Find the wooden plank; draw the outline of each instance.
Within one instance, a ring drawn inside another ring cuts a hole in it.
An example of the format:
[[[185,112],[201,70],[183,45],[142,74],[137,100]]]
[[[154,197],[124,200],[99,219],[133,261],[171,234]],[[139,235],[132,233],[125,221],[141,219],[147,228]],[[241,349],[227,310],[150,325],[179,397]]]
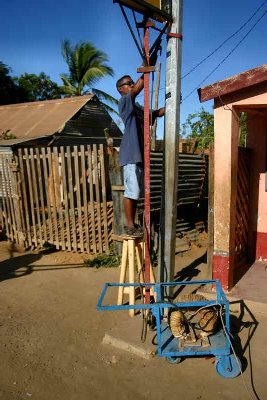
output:
[[[22,186],[22,180],[21,171],[19,165],[19,163],[18,154],[14,153],[13,155],[15,163],[16,167],[17,165],[16,178],[16,187],[18,199],[18,207],[20,211],[21,225],[22,232],[24,233],[24,238],[26,241],[26,232],[25,215],[25,211],[23,205]]]
[[[48,147],[47,149],[48,165],[48,169],[49,173],[48,177],[50,178],[50,192],[52,203],[52,208],[53,214],[52,212],[53,218],[53,223],[55,231],[55,241],[54,243],[56,247],[56,249],[59,249],[59,240],[58,227],[57,210],[55,196],[55,184],[54,179],[55,181],[55,176],[53,168],[53,162],[51,148]]]
[[[97,253],[96,238],[95,214],[94,207],[94,197],[93,180],[93,176],[92,155],[92,150],[90,145],[87,145],[88,159],[88,176],[89,182],[90,202],[90,211],[91,219],[90,217],[92,228],[92,241],[93,253]]]
[[[12,170],[15,168],[16,170],[16,166],[13,159],[13,154],[11,159],[10,155],[9,158],[7,165],[7,171],[8,179],[10,194],[9,198],[11,211],[12,223],[12,227],[14,236],[14,240],[16,243],[23,244],[21,243],[20,243],[19,232],[21,232],[21,220],[19,211],[18,198],[16,180],[16,172]]]
[[[48,172],[47,161],[46,148],[42,148],[41,150],[42,154],[43,168],[44,174],[44,178],[45,184],[44,184],[46,199],[47,204],[48,216],[49,235],[49,239],[48,241],[53,244],[54,244],[53,226],[53,222],[51,208],[49,192],[48,183]]]
[[[58,221],[59,225],[60,237],[59,243],[61,246],[62,250],[66,250],[65,242],[64,223],[63,218],[63,214],[61,198],[61,184],[59,174],[59,154],[58,149],[57,147],[53,147],[53,151],[55,167],[55,190],[57,194],[57,199],[56,206],[58,210],[58,214],[59,216]]]
[[[44,242],[47,242],[47,231],[46,216],[45,207],[44,196],[43,187],[44,183],[42,173],[40,155],[39,149],[37,146],[35,150],[36,152],[36,162],[37,168],[38,184],[40,196],[41,209],[42,221],[42,231],[44,238]]]
[[[60,149],[61,158],[62,174],[63,195],[63,203],[65,207],[64,212],[65,221],[66,225],[66,230],[67,242],[66,244],[69,251],[73,250],[72,249],[71,239],[71,235],[70,233],[71,231],[69,213],[69,206],[68,195],[67,184],[66,171],[65,154],[65,150],[63,146],[61,146]]]
[[[129,283],[134,284],[135,282],[135,240],[133,239],[129,239],[128,242],[128,257],[129,279]],[[134,305],[135,303],[135,290],[134,286],[130,286],[132,287],[129,287],[129,305]],[[130,309],[129,312],[129,316],[132,317],[136,314],[134,309]]]
[[[72,155],[70,150],[70,146],[67,146],[66,151],[67,149],[67,162],[68,180],[68,184],[70,203],[70,211],[72,242],[72,246],[74,251],[77,252],[77,245],[76,226],[75,217],[74,196],[74,189],[73,185],[72,168]]]
[[[103,252],[102,232],[101,219],[101,210],[100,197],[100,193],[98,169],[98,149],[96,144],[93,144],[93,158],[94,156],[93,163],[93,170],[95,185],[96,198],[97,218],[98,235],[99,245],[99,252]]]
[[[111,187],[112,191],[123,191],[125,190],[125,186],[123,185],[112,185]]]
[[[119,283],[123,283],[122,284],[126,283],[126,277],[128,258],[128,240],[124,240],[123,243],[122,251],[122,255],[120,269],[120,274]],[[119,286],[118,288],[118,292],[117,305],[122,305],[123,303],[123,298],[125,286]]]
[[[35,159],[34,155],[33,148],[30,148],[30,157],[32,173],[33,196],[33,203],[35,204],[35,208],[37,217],[37,223],[38,227],[37,234],[37,241],[39,235],[39,242],[41,246],[43,245],[42,230],[41,220],[40,215],[41,211],[40,210],[39,199],[38,190],[38,186],[36,176],[36,168]]]
[[[83,195],[83,201],[84,219],[85,239],[85,248],[86,252],[90,253],[90,249],[89,228],[89,223],[88,219],[89,219],[88,213],[87,188],[87,178],[85,160],[85,146],[81,144],[80,148],[81,154],[81,175],[82,179]]]
[[[30,246],[32,245],[32,241],[30,225],[28,202],[28,201],[25,178],[25,173],[23,157],[22,149],[18,149],[18,159],[21,176],[22,199],[23,208],[26,224],[26,230],[27,240]]]
[[[26,147],[24,150],[24,155],[26,162],[26,167],[28,180],[28,184],[30,201],[31,212],[32,220],[33,237],[33,241],[35,244],[36,245],[38,244],[36,226],[36,222],[34,206],[32,180],[31,168],[30,163],[29,155],[28,150]]]
[[[113,187],[123,187],[123,174],[122,169],[119,162],[119,153],[115,148],[109,153],[108,160],[108,166],[109,178],[111,185],[112,190],[113,212],[113,230],[116,235],[121,235],[124,231],[124,225],[126,224],[125,217],[123,202],[123,191],[113,190]],[[118,253],[120,254],[122,250],[122,246],[120,242],[115,243],[115,247]]]
[[[84,252],[84,246],[83,231],[82,212],[81,207],[82,209],[81,200],[80,180],[79,167],[79,160],[78,147],[74,145],[74,164],[75,178],[76,196],[76,200],[78,215],[78,222],[79,240],[78,247],[80,248],[81,252]]]
[[[8,219],[7,202],[7,195],[5,181],[5,176],[4,169],[5,171],[4,160],[5,155],[2,155],[1,158],[2,171],[1,172],[1,180],[0,184],[2,196],[3,217],[3,227],[5,227],[6,231],[6,235],[9,239],[10,235],[10,228]]]
[[[17,232],[17,228],[16,224],[15,217],[13,202],[13,196],[11,182],[12,179],[10,171],[10,159],[6,158],[5,157],[4,163],[5,179],[7,198],[7,208],[9,216],[11,240],[18,241]]]
[[[13,166],[11,169],[11,173],[12,179],[11,183],[13,195],[12,193],[12,200],[14,209],[14,213],[16,222],[17,238],[17,243],[21,246],[27,247],[26,246],[25,222],[24,211],[22,203],[21,182],[21,177],[17,155],[13,152]]]
[[[106,178],[105,163],[103,147],[103,144],[100,144],[100,162],[101,178],[102,198],[103,221],[104,228],[104,232],[105,250],[108,255],[109,253],[109,246],[108,231],[107,214],[107,210],[106,189]]]

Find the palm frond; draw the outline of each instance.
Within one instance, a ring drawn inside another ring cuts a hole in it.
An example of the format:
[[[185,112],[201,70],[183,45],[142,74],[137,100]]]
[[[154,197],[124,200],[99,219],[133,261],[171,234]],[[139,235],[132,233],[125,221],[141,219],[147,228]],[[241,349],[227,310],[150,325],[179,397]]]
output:
[[[117,106],[118,104],[118,100],[112,96],[107,93],[95,88],[93,88],[91,89],[92,93],[96,95],[100,101],[105,100],[103,101],[108,101],[108,102]]]
[[[105,103],[101,101],[98,102],[104,107],[107,112],[112,113],[116,113],[114,114],[119,115],[119,113],[112,107]]]
[[[59,88],[65,93],[65,94],[73,96],[76,95],[78,95],[76,87],[72,85],[67,76],[63,74],[61,74],[60,77],[62,80],[64,85]]]

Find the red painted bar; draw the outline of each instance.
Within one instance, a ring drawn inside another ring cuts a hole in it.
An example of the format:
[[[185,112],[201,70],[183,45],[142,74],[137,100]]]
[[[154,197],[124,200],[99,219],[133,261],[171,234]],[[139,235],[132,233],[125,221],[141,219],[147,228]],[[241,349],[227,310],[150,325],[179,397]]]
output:
[[[255,242],[256,256],[256,260],[263,260],[267,259],[267,233],[265,232],[254,232]]]
[[[149,73],[145,73],[144,76],[144,190],[145,194],[144,211],[145,237],[145,282],[150,283],[150,137],[149,114],[150,114],[149,107]],[[145,26],[144,31],[144,47],[146,55],[147,60],[149,60],[149,28]],[[150,288],[146,286],[145,295],[145,302],[150,304]]]
[[[228,256],[217,255],[213,255],[213,279],[219,279],[222,286],[223,290],[227,291],[230,289],[229,286],[229,281],[230,277],[229,273],[230,257]]]

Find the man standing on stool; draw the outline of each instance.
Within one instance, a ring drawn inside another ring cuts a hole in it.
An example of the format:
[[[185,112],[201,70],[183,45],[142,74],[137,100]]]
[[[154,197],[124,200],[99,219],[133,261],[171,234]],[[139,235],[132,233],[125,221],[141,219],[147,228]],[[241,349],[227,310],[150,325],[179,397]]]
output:
[[[125,126],[125,129],[120,148],[120,165],[123,167],[125,192],[124,193],[124,206],[127,225],[125,228],[126,235],[137,238],[143,236],[143,229],[134,223],[137,204],[138,199],[143,198],[144,186],[144,174],[143,159],[144,147],[143,126],[144,114],[143,107],[139,104],[135,102],[136,96],[141,92],[144,87],[144,76],[142,75],[135,83],[129,75],[125,75],[117,81],[116,85],[117,89],[121,95],[118,106],[119,110],[119,114]],[[161,108],[152,112],[152,125],[155,118],[164,116],[165,112],[165,108]]]

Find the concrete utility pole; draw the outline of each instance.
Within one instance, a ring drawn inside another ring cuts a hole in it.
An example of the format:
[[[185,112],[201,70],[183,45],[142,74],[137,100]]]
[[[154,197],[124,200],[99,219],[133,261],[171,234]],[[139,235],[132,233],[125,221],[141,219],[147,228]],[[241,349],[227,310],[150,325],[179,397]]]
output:
[[[164,161],[164,191],[163,208],[164,210],[162,243],[161,244],[161,281],[173,281],[174,276],[175,258],[176,225],[177,211],[177,192],[178,170],[178,147],[179,139],[178,139],[180,123],[180,105],[181,83],[181,39],[174,36],[182,32],[183,0],[172,0],[172,14],[173,20],[167,46],[166,73],[166,88],[165,121],[165,138]],[[171,289],[168,294],[171,295]]]

